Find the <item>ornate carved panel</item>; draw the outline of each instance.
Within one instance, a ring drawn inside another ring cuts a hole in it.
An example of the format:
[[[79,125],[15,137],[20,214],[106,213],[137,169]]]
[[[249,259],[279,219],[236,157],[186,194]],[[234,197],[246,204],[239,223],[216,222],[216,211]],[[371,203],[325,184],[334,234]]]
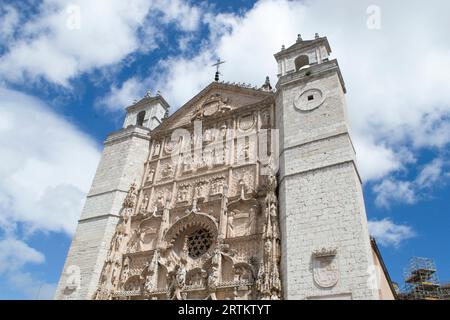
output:
[[[196,103],[193,113],[184,112],[193,120],[202,120],[201,145],[203,156],[200,163],[183,163],[180,158],[173,162],[170,155],[181,147],[181,140],[172,141],[170,134],[152,137],[151,151],[141,186],[132,185],[123,204],[122,214],[108,252],[95,298],[103,299],[278,299],[282,296],[279,272],[279,234],[276,189],[276,180],[273,176],[263,180],[267,187],[262,188],[260,181],[256,130],[271,125],[273,110],[266,105],[261,109],[236,108],[230,99],[219,93],[209,93]],[[193,139],[188,143],[189,135],[185,140],[188,147],[186,154],[195,152]],[[194,132],[193,125],[186,128],[188,133]],[[244,163],[232,161],[243,157]],[[226,150],[220,154],[216,149]]]

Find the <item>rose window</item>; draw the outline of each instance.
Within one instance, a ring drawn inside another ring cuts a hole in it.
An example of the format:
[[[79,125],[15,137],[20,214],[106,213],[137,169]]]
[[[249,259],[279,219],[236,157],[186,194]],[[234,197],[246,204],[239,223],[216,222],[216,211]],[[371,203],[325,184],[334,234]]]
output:
[[[189,255],[193,258],[197,258],[204,254],[211,246],[213,239],[213,237],[209,231],[205,229],[200,229],[188,236],[187,241]]]

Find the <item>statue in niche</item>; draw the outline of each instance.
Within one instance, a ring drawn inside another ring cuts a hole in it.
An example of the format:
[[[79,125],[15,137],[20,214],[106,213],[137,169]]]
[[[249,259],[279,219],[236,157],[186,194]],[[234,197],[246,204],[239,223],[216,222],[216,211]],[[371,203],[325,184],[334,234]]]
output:
[[[121,247],[122,241],[124,238],[124,236],[120,229],[118,230],[115,235],[113,242],[113,246],[111,251],[110,251],[113,255],[114,253],[119,251]]]
[[[163,193],[159,193],[157,199],[156,203],[156,207],[159,209],[159,208],[163,208],[164,206],[164,197]]]
[[[205,150],[204,150],[202,159],[201,168],[205,168],[211,165],[213,161],[214,157],[213,150],[208,148]]]
[[[135,212],[134,211],[132,208],[124,208],[121,215],[124,223],[126,223],[131,216],[134,215]]]
[[[123,265],[122,276],[122,281],[123,283],[127,280],[129,276],[130,264],[130,259],[129,257],[125,257]]]
[[[250,148],[248,144],[246,142],[245,145],[241,147],[238,151],[238,158],[237,160],[238,164],[242,164],[248,162],[250,158]],[[238,146],[239,148],[239,143]]]
[[[168,298],[171,299],[183,300],[183,297],[181,292],[183,289],[185,285],[186,275],[186,269],[184,265],[180,264],[175,266],[174,275],[173,273],[173,278],[169,286],[168,294]]]
[[[270,125],[270,114],[268,110],[266,110],[261,113],[261,128],[268,128]]]
[[[149,292],[153,291],[157,286],[157,274],[159,261],[159,254],[158,250],[155,250],[154,254],[151,261],[146,263],[145,269],[147,273],[147,277],[146,277],[144,285],[144,289]]]
[[[139,240],[137,249],[138,251],[142,251],[144,246],[146,233],[144,232],[140,232],[139,236]]]
[[[184,185],[179,187],[177,198],[177,202],[181,203],[182,202],[186,202],[188,201],[189,191],[189,187],[188,185]]]
[[[251,235],[256,233],[256,209],[255,207],[251,207],[249,211],[249,215],[247,225],[247,235]]]
[[[146,181],[150,183],[152,183],[154,178],[155,171],[153,167],[152,166],[149,170],[148,177],[147,175],[147,179]]]
[[[224,154],[223,147],[219,145],[214,149],[213,165],[223,165],[224,163]]]
[[[153,156],[155,156],[159,155],[160,151],[160,143],[158,142],[154,145],[154,149]]]
[[[136,183],[132,183],[128,192],[124,200],[123,205],[124,208],[134,208],[137,198],[137,187]]]
[[[220,264],[222,255],[219,245],[218,247],[217,245],[213,252],[213,254],[211,260],[211,264],[214,265],[218,266]]]
[[[216,266],[212,266],[207,280],[208,285],[208,289],[213,290],[215,290],[216,289],[219,277],[218,271],[218,267]]]
[[[149,201],[149,198],[147,194],[145,194],[141,204],[140,213],[142,214],[146,214]]]
[[[205,188],[207,184],[206,182],[202,181],[198,183],[197,184],[195,187],[195,198],[198,199],[204,199],[205,197]]]
[[[133,232],[127,245],[128,249],[128,252],[137,252],[139,249],[140,251],[141,243],[141,234],[136,228]]]
[[[158,192],[156,197],[155,206],[154,210],[156,211],[162,209],[166,207],[167,202],[171,200],[172,194],[169,189],[166,188],[164,191],[160,191]]]
[[[245,198],[245,194],[247,190],[246,191],[247,187],[245,181],[242,179],[240,179],[238,183],[238,185],[240,197],[243,200],[249,200]]]
[[[219,135],[224,141],[226,138],[228,128],[226,123],[224,123],[220,126],[219,131]]]
[[[277,206],[275,203],[271,203],[269,208],[270,218],[272,222],[272,235],[274,238],[278,238],[278,236],[279,236],[277,227],[278,225],[277,221],[278,217],[277,210]]]
[[[211,193],[212,195],[223,194],[224,184],[224,178],[217,178],[213,180],[211,186]]]
[[[162,171],[162,178],[167,178],[173,176],[174,170],[173,165],[171,163],[167,163]]]
[[[252,280],[252,274],[250,270],[249,269],[242,266],[239,266],[235,267],[235,276],[234,280],[238,282],[244,281],[248,281]]]
[[[207,275],[206,271],[202,269],[198,272],[196,272],[192,275],[191,276],[189,280],[189,285],[196,286],[202,286],[203,284],[204,279],[208,276]]]
[[[203,139],[205,143],[210,143],[214,141],[213,130],[211,129],[206,129],[204,133],[204,139]]]
[[[119,277],[121,266],[120,262],[117,260],[116,259],[113,263],[111,275],[111,284],[114,286],[116,286],[119,279]]]
[[[227,217],[227,238],[232,238],[235,236],[233,222],[234,222],[234,218],[235,212],[233,211],[229,211]]]

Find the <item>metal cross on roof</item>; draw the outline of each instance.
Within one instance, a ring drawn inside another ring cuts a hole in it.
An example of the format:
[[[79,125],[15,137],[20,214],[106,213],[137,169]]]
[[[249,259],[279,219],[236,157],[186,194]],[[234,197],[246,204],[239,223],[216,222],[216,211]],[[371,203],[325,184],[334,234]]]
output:
[[[221,61],[220,58],[217,61],[217,63],[213,64],[212,67],[216,67],[215,81],[219,81],[219,74],[220,76],[219,67],[220,65],[226,62],[227,61]]]

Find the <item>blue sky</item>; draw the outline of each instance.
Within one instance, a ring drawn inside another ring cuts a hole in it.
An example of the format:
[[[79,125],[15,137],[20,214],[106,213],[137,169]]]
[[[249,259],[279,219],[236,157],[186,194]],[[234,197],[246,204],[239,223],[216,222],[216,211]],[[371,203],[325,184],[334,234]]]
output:
[[[224,80],[262,85],[267,74],[276,84],[276,65],[273,55],[283,45],[290,46],[300,32],[305,40],[313,37],[315,32],[329,37],[334,57],[338,59],[347,85],[348,113],[362,177],[371,232],[377,239],[392,278],[402,285],[402,272],[412,255],[435,258],[441,280],[450,281],[450,260],[448,256],[450,173],[448,160],[450,136],[450,45],[447,32],[450,27],[446,14],[450,5],[442,1],[421,2],[344,0],[288,1],[284,0],[199,2],[176,0],[162,1],[86,0],[0,1],[0,299],[31,299],[52,297],[81,210],[101,153],[102,143],[108,133],[121,127],[125,108],[148,91],[160,90],[174,111],[211,81],[215,71],[209,66],[219,57],[227,61],[222,70]]]

